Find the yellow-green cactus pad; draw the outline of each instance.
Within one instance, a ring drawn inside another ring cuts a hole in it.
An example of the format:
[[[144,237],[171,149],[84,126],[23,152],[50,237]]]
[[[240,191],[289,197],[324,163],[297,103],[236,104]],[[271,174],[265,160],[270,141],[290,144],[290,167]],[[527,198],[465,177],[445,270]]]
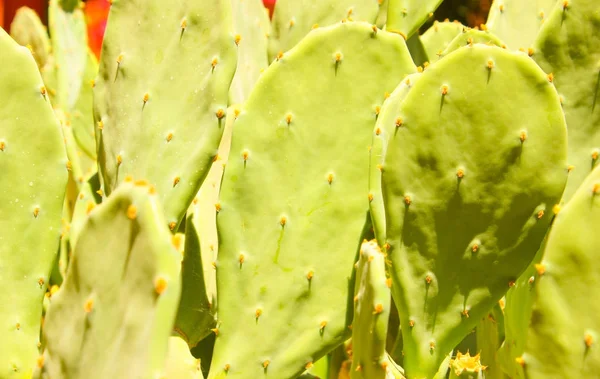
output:
[[[545,73],[525,54],[512,52],[493,46],[476,44],[458,50],[427,68],[402,102],[396,116],[404,120],[389,140],[383,164],[382,186],[393,283],[392,292],[399,308],[404,346],[404,368],[409,379],[433,376],[445,357],[476,325],[479,319],[502,297],[533,258],[553,217],[552,208],[560,200],[567,178],[566,156],[567,148],[565,121],[557,92]]]

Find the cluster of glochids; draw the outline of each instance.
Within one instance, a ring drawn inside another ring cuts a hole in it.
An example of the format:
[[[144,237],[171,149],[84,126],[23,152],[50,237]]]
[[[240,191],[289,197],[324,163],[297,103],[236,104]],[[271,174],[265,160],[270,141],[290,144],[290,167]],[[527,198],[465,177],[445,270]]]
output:
[[[271,20],[259,0],[159,1],[112,0],[100,61],[88,50],[81,0],[51,0],[48,30],[29,8],[19,10],[9,34],[0,29],[0,90],[8,100],[0,105],[0,213],[4,221],[0,233],[0,282],[8,289],[0,297],[6,306],[0,317],[6,336],[0,344],[0,378],[290,378],[500,378],[594,377],[600,368],[598,274],[595,227],[600,223],[600,169],[595,168],[600,150],[600,107],[596,106],[600,73],[600,5],[594,0],[494,0],[486,25],[470,29],[457,22],[435,22],[425,29],[442,0],[278,0]]]

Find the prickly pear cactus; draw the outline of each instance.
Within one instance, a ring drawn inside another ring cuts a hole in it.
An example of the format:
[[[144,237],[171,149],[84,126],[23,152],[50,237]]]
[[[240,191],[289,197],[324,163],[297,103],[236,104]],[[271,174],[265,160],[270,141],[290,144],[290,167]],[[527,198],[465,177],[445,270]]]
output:
[[[597,0],[570,0],[559,3],[544,24],[534,45],[533,58],[545,71],[553,74],[553,80],[560,95],[569,129],[569,153],[568,162],[571,170],[563,200],[568,201],[578,187],[597,164],[600,152],[600,80],[600,13]]]
[[[546,75],[526,54],[510,52],[500,48],[476,44],[456,51],[425,70],[402,103],[397,114],[403,121],[389,142],[382,167],[382,183],[392,277],[394,281],[392,292],[399,308],[404,344],[404,366],[408,378],[433,377],[443,359],[474,327],[482,316],[502,297],[533,258],[552,219],[552,206],[559,202],[566,180],[566,125],[556,90]]]
[[[99,74],[94,93],[94,108],[98,158],[105,194],[109,196],[127,175],[144,178],[155,186],[164,208],[167,221],[173,229],[177,226],[206,176],[217,151],[225,123],[229,88],[236,66],[236,39],[231,28],[231,4],[229,0],[202,2],[186,0],[175,4],[163,1],[113,0],[111,7],[106,34],[104,40]]]
[[[95,79],[98,73],[98,62],[92,51],[88,48],[86,52],[86,61],[84,70],[81,79],[80,91],[75,104],[69,111],[69,119],[73,131],[73,135],[78,146],[81,151],[86,154],[88,158],[95,161],[97,159],[93,113],[93,87],[95,84]]]
[[[86,67],[87,53],[87,32],[84,12],[79,7],[63,9],[61,5],[66,2],[57,0],[51,0],[48,8],[49,27],[52,45],[52,50],[56,68],[57,84],[55,105],[68,112],[75,106],[82,86],[82,79]],[[76,4],[80,1],[71,1]]]
[[[214,266],[218,253],[218,240],[216,224],[217,206],[223,173],[229,154],[234,122],[240,110],[236,105],[228,108],[224,131],[217,155],[202,186],[187,211],[186,218],[186,235],[189,240],[185,250],[185,255],[182,268],[182,296],[176,323],[176,330],[190,346],[194,346],[211,332],[215,325],[215,316],[217,295],[216,272]]]
[[[236,43],[238,46],[238,61],[236,71],[230,89],[230,97],[233,104],[240,104],[247,98],[263,70],[269,66],[267,49],[268,43],[268,36],[271,30],[271,26],[267,10],[263,5],[262,0],[232,0],[233,20],[233,25]]]
[[[0,344],[0,378],[28,378],[39,354],[38,349],[42,303],[58,248],[61,229],[61,212],[67,179],[67,160],[59,124],[55,117],[35,61],[27,48],[19,45],[0,27],[0,50],[2,54],[2,68],[0,72],[0,95],[4,100],[0,104],[0,194],[3,199],[0,203],[0,282],[4,290],[0,296],[0,322],[4,331]]]
[[[447,45],[440,55],[440,57],[445,56],[454,51],[462,47],[467,46],[471,46],[477,43],[496,46],[500,47],[505,48],[505,44],[497,37],[488,31],[472,29],[466,29],[461,33],[460,33],[451,41]]]
[[[432,62],[436,62],[442,54],[442,53],[455,37],[461,34],[466,27],[457,21],[453,22],[447,20],[443,22],[435,21],[433,25],[426,31],[425,31],[421,37],[421,41],[422,41],[428,56]]]
[[[534,304],[523,356],[518,360],[525,369],[527,377],[577,377],[584,378],[596,376],[600,368],[600,351],[598,347],[600,324],[597,315],[600,310],[598,275],[600,274],[596,248],[598,240],[597,226],[600,221],[600,168],[595,168],[568,202],[556,216],[541,262],[536,266]]]
[[[125,183],[102,204],[93,209],[79,235],[65,280],[59,292],[53,296],[43,330],[47,343],[43,358],[39,362],[41,367],[39,377],[61,379],[126,377],[131,378],[151,378],[162,371],[180,294],[179,268],[181,257],[173,245],[172,238],[164,220],[155,190],[142,181]]]
[[[328,26],[344,20],[351,21],[363,21],[371,23],[375,23],[378,16],[379,6],[377,0],[347,0],[325,1],[301,0],[277,0],[272,20],[273,27],[269,42],[269,55],[273,60],[280,52],[284,53],[292,48],[314,28]]]
[[[264,72],[236,121],[230,157],[226,169],[218,208],[219,254],[216,264],[218,285],[218,317],[216,343],[209,378],[238,378],[270,376],[278,378],[293,378],[348,337],[351,320],[353,287],[349,282],[368,214],[368,147],[371,141],[371,132],[385,94],[393,89],[405,75],[416,71],[401,37],[376,29],[368,23],[346,22],[313,31],[292,50],[282,56]],[[262,341],[256,345],[242,341]]]
[[[202,249],[201,230],[203,224],[212,221],[203,219],[206,214],[200,213],[198,203],[195,199],[186,214],[184,255],[182,263],[182,290],[180,302],[174,329],[190,347],[194,347],[203,339],[211,333],[216,323],[216,298],[214,269],[212,265],[216,257],[210,248]]]
[[[192,356],[186,343],[180,337],[170,337],[168,344],[168,354],[161,378],[168,379],[203,379],[202,371],[200,369],[200,361]]]
[[[389,0],[387,16],[387,30],[393,32],[400,33],[407,39],[413,35],[429,18],[433,16],[433,13],[442,2],[444,0]]]
[[[398,129],[403,123],[403,119],[398,114],[400,105],[420,76],[420,72],[407,76],[385,101],[382,107],[373,132],[373,138],[370,150],[369,181],[370,200],[369,204],[371,217],[375,236],[380,246],[385,246],[386,240],[386,226],[384,206],[381,185],[382,170],[388,143]]]
[[[379,7],[377,18],[375,22],[376,26],[383,29],[386,24],[387,20],[388,5],[389,1],[390,0],[377,0]]]
[[[387,281],[385,269],[385,256],[374,239],[370,242],[364,241],[361,247],[357,268],[354,303],[355,302],[353,325],[352,324],[353,361],[351,373],[351,377],[355,379],[385,379],[389,364],[385,351],[385,346],[387,337],[388,321],[391,303],[391,294],[390,290],[391,280]]]
[[[539,264],[543,255],[547,238],[528,267],[515,282],[515,285],[506,293],[504,304],[504,324],[505,338],[497,352],[498,360],[504,373],[514,379],[525,379],[525,374],[522,367],[519,362],[524,351],[532,310],[533,299],[535,294],[536,268]]]
[[[35,11],[27,7],[20,7],[17,11],[11,24],[10,29],[10,35],[19,45],[30,47],[34,57],[39,67],[43,67],[47,60],[50,53],[50,42],[47,29],[43,24]]]
[[[505,377],[501,369],[501,365],[498,356],[498,350],[504,338],[504,316],[502,310],[498,303],[485,315],[480,319],[476,329],[477,350],[480,357],[481,364],[485,366],[485,379],[504,379]]]
[[[515,50],[521,48],[529,49],[532,46],[542,26],[552,11],[553,7],[558,3],[563,3],[563,1],[551,0],[530,0],[526,1],[518,0],[495,0],[491,6],[486,25],[488,30],[497,36],[507,44],[508,48]]]

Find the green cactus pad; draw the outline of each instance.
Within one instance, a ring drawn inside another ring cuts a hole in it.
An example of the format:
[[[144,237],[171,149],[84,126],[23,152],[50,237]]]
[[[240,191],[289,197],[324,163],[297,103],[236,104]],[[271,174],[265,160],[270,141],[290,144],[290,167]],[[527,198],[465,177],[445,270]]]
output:
[[[233,104],[242,103],[247,98],[253,88],[261,73],[269,65],[267,49],[268,43],[267,37],[270,32],[271,26],[268,14],[268,10],[264,7],[261,0],[232,0],[233,18],[234,32],[238,47],[238,61],[236,71],[230,89],[230,98]]]
[[[600,334],[600,323],[597,316],[600,311],[600,300],[598,296],[600,289],[598,278],[600,274],[597,245],[600,241],[598,233],[598,226],[600,222],[600,168],[596,168],[586,179],[567,204],[557,215],[550,233],[541,263],[537,267],[533,310],[524,353],[521,359],[526,371],[526,377],[535,378],[591,378],[596,376],[600,369],[600,352],[598,345]]]
[[[488,31],[485,31],[473,29],[464,29],[463,32],[458,34],[446,47],[442,52],[440,56],[445,56],[454,51],[462,47],[468,46],[477,43],[489,45],[493,45],[504,48],[505,44],[497,37]]]
[[[377,0],[347,0],[325,1],[303,0],[277,0],[272,20],[273,27],[269,42],[269,53],[272,60],[281,52],[285,53],[292,48],[314,28],[329,26],[343,20],[364,21],[374,24],[378,16],[379,7]]]
[[[11,24],[10,29],[10,35],[16,42],[23,46],[29,46],[39,67],[43,67],[47,60],[50,53],[50,42],[47,30],[43,24],[35,11],[27,7],[20,7],[17,11]]]
[[[108,196],[127,175],[143,178],[155,186],[165,210],[166,221],[175,229],[198,191],[217,152],[225,122],[229,87],[237,64],[235,38],[231,28],[231,5],[229,0],[202,2],[185,1],[174,4],[159,0],[146,1],[142,6],[136,1],[113,0],[103,45],[99,76],[94,90],[94,108],[99,167],[102,174],[104,191]]]
[[[218,328],[210,378],[258,378],[267,375],[274,378],[293,378],[348,337],[351,320],[353,288],[350,279],[368,214],[368,148],[377,114],[387,92],[391,92],[405,75],[416,71],[401,36],[374,29],[369,23],[347,22],[328,27],[315,29],[293,49],[281,57],[263,73],[234,126],[235,130],[218,206],[219,256],[216,264],[218,285]],[[253,345],[244,341],[261,341]]]
[[[505,377],[502,371],[497,352],[503,339],[504,331],[504,315],[502,310],[498,303],[484,316],[481,318],[477,326],[476,334],[477,344],[477,351],[480,355],[481,364],[485,367],[485,379],[504,379]]]
[[[389,316],[391,304],[391,294],[390,290],[391,280],[387,282],[385,266],[385,256],[380,249],[376,241],[364,241],[361,247],[358,261],[354,296],[354,316],[352,328],[353,360],[351,375],[352,379],[386,379],[389,363],[385,351]]]
[[[378,0],[379,8],[377,18],[375,22],[376,26],[382,29],[383,29],[386,24],[387,20],[388,5],[389,1],[390,0]]]
[[[503,342],[497,352],[497,356],[503,372],[511,378],[518,379],[525,379],[524,372],[522,366],[517,362],[517,358],[521,357],[524,351],[532,310],[533,298],[535,293],[534,288],[536,271],[535,267],[540,263],[545,247],[546,238],[533,260],[528,267],[515,282],[515,285],[506,293],[504,304],[504,327],[505,337]]]
[[[162,379],[203,379],[202,373],[199,360],[193,357],[190,352],[187,344],[180,337],[170,337],[168,344],[168,354],[162,376],[159,377]]]
[[[150,186],[138,182],[125,183],[104,202],[92,211],[79,235],[66,277],[60,291],[53,297],[43,330],[47,343],[40,377],[58,379],[127,377],[132,378],[151,378],[162,370],[167,351],[167,344],[175,317],[180,291],[179,269],[181,257],[173,245],[171,235],[165,223],[155,190]]]
[[[69,118],[75,140],[80,149],[92,160],[96,160],[96,146],[93,113],[93,88],[98,71],[98,62],[93,52],[87,48],[86,62],[84,71],[81,80],[80,90],[75,106],[69,110]]]
[[[532,46],[540,29],[552,11],[553,7],[559,2],[556,0],[495,0],[491,6],[486,25],[488,30],[496,35],[507,44],[507,47],[514,50],[521,48],[529,49]]]
[[[568,162],[572,167],[563,200],[567,201],[595,166],[600,158],[600,13],[597,0],[570,0],[567,7],[558,4],[540,31],[539,36],[534,47],[533,58],[546,72],[553,74],[553,79],[558,91],[561,96],[569,130],[569,149]]]
[[[218,253],[218,242],[216,224],[217,206],[223,173],[229,153],[234,122],[239,111],[236,105],[228,108],[225,129],[219,150],[218,157],[213,164],[200,190],[187,211],[186,220],[186,239],[185,254],[182,266],[182,294],[175,326],[177,332],[191,347],[195,346],[212,331],[215,326],[216,295],[216,271],[214,266]]]
[[[0,377],[12,379],[29,378],[39,353],[38,348],[42,303],[51,271],[59,246],[63,200],[67,181],[67,159],[62,139],[60,126],[54,115],[35,61],[27,48],[19,45],[0,27],[0,50],[2,54],[2,69],[0,73],[0,92],[4,101],[0,103],[0,192],[3,200],[0,204],[0,242],[0,283],[5,289],[0,296],[0,322],[4,331],[0,344]]]
[[[432,62],[436,62],[442,54],[442,53],[446,48],[455,38],[461,34],[466,27],[459,22],[452,22],[445,20],[447,21],[441,22],[435,21],[433,25],[421,35],[421,40],[425,48],[427,54],[431,61]]]
[[[49,27],[51,39],[53,56],[55,60],[57,80],[56,97],[56,101],[53,105],[62,109],[67,112],[71,110],[77,102],[82,84],[82,78],[86,69],[87,51],[87,32],[85,19],[85,15],[81,9],[75,9],[72,11],[65,11],[60,5],[58,0],[51,0],[48,11],[49,23]]]
[[[566,125],[556,90],[543,71],[526,54],[510,52],[500,48],[478,44],[460,49],[427,68],[401,104],[398,114],[404,123],[389,141],[383,167],[382,184],[393,281],[392,292],[399,308],[404,344],[404,367],[409,379],[433,376],[444,358],[475,326],[480,318],[501,298],[533,258],[552,219],[552,207],[559,202],[566,180]]]
[[[387,30],[393,32],[400,33],[407,39],[413,35],[431,16],[443,0],[389,0],[387,19]]]
[[[369,206],[375,236],[380,246],[385,246],[386,240],[385,228],[386,228],[384,203],[383,202],[381,183],[382,169],[388,142],[403,122],[402,118],[397,117],[400,105],[420,76],[419,72],[406,77],[385,102],[382,107],[373,132],[373,139],[370,151],[369,180],[370,201]]]
[[[211,333],[216,324],[216,317],[215,313],[216,305],[214,292],[210,292],[211,286],[210,279],[215,280],[214,275],[210,275],[211,270],[214,274],[214,269],[212,265],[214,261],[213,253],[210,249],[202,250],[200,237],[199,222],[203,215],[194,204],[189,209],[186,216],[184,255],[182,266],[182,290],[178,313],[175,324],[175,331],[192,347],[196,346],[199,342]],[[216,213],[213,210],[213,224]],[[203,255],[207,255],[210,259],[206,259]],[[206,223],[210,220],[201,220]],[[214,203],[211,208],[214,210]]]

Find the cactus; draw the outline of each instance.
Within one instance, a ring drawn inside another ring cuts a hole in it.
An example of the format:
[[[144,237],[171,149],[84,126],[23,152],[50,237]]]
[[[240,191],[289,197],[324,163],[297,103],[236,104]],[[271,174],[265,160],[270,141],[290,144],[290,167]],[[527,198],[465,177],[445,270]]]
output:
[[[188,210],[186,232],[194,243],[187,249],[182,268],[183,283],[181,304],[176,323],[176,330],[190,346],[194,346],[214,328],[216,303],[216,275],[212,265],[218,253],[218,244],[216,226],[216,212],[215,205],[218,199],[223,172],[229,153],[233,122],[239,109],[235,106],[228,108],[224,130],[217,155],[193,203]],[[238,46],[238,60],[236,72],[229,91],[229,97],[235,104],[244,102],[264,69],[268,67],[267,46],[267,36],[270,30],[270,22],[266,10],[259,0],[236,0],[233,4],[234,33]]]
[[[536,0],[532,1],[512,0],[495,0],[491,6],[486,25],[488,30],[497,36],[506,43],[509,48],[515,50],[521,48],[527,49],[532,47],[541,27],[544,23],[551,12],[555,4],[560,2],[556,0]]]
[[[551,209],[560,199],[566,180],[566,128],[557,93],[546,74],[526,55],[479,44],[459,49],[426,70],[401,104],[398,115],[403,121],[389,142],[383,166],[382,184],[393,281],[392,292],[399,308],[404,344],[404,366],[408,378],[432,377],[444,357],[476,324],[501,297],[533,258],[551,219]],[[519,102],[512,102],[516,93],[523,96]]]
[[[366,23],[347,22],[314,30],[293,49],[282,56],[263,73],[235,124],[230,158],[224,176],[217,216],[220,250],[216,264],[218,291],[218,320],[216,344],[209,378],[259,377],[265,374],[279,378],[292,378],[347,338],[351,317],[352,290],[348,282],[353,262],[368,214],[367,171],[370,133],[386,91],[390,91],[406,74],[416,71],[401,37],[377,29]],[[245,340],[261,340],[259,346],[240,343]],[[346,96],[360,87],[360,96]],[[298,83],[308,72],[311,79]],[[336,226],[336,220],[342,220],[343,226]],[[335,243],[331,239],[332,232],[336,234]]]
[[[387,16],[389,0],[377,0],[379,5],[379,9],[375,24],[377,27],[383,29],[387,22]]]
[[[215,279],[211,272],[215,272],[212,264],[215,258],[209,249],[201,250],[201,244],[199,227],[202,215],[194,204],[189,209],[186,217],[184,255],[181,274],[182,280],[182,292],[177,316],[174,329],[190,347],[194,347],[203,339],[211,333],[216,324],[215,315],[216,304],[215,299],[216,295],[214,287],[217,283],[212,283]]]
[[[432,62],[436,62],[446,48],[466,27],[457,21],[453,22],[447,20],[443,22],[434,21],[434,23],[421,37],[426,52]]]
[[[73,109],[78,99],[82,83],[82,78],[86,68],[87,52],[87,38],[85,18],[82,10],[77,8],[66,10],[61,7],[64,1],[59,4],[59,0],[51,0],[49,4],[49,26],[52,45],[53,56],[55,60],[57,80],[56,97],[55,105],[68,112]]]
[[[169,379],[204,379],[200,368],[200,361],[192,356],[185,341],[178,337],[170,337],[168,344],[168,354],[163,372],[162,378]]]
[[[445,48],[440,55],[440,58],[460,48],[468,45],[472,45],[477,43],[489,45],[493,45],[504,48],[505,44],[497,37],[487,31],[472,29],[464,29],[462,33],[460,33],[451,41],[447,44]]]
[[[262,71],[267,68],[269,64],[267,51],[268,41],[267,37],[270,33],[271,27],[267,13],[260,0],[233,0],[233,23],[235,36],[238,46],[238,59],[237,68],[230,89],[230,97],[233,104],[240,104],[248,97]]]
[[[381,109],[373,134],[372,144],[370,150],[369,175],[369,187],[371,198],[369,204],[371,217],[375,236],[380,246],[384,246],[386,242],[386,225],[384,204],[381,194],[382,190],[381,185],[382,170],[386,152],[389,141],[397,131],[397,127],[402,126],[403,120],[397,116],[401,104],[420,77],[419,72],[406,77],[399,86],[395,89],[384,103]]]
[[[65,280],[59,292],[53,296],[43,330],[47,343],[43,358],[38,361],[40,378],[103,378],[114,377],[145,378],[152,377],[162,370],[167,351],[167,343],[174,320],[180,293],[179,265],[181,259],[172,243],[172,238],[164,220],[156,191],[143,181],[125,183],[102,204],[93,209],[79,235]]]
[[[296,45],[315,27],[325,27],[339,22],[343,20],[364,21],[374,24],[378,17],[379,7],[376,0],[338,0],[334,1],[292,0],[277,0],[272,22],[273,27],[269,42],[269,57],[274,60],[280,52],[284,53]]]
[[[42,302],[56,254],[60,233],[61,212],[67,179],[67,160],[62,141],[61,129],[52,109],[36,63],[28,49],[17,44],[4,30],[0,28],[0,49],[3,63],[0,72],[0,91],[4,100],[0,105],[0,190],[3,200],[0,204],[2,219],[0,230],[0,281],[4,289],[0,298],[3,305],[0,319],[4,332],[0,348],[0,378],[24,378],[29,376],[39,354],[38,348]]]
[[[75,140],[78,146],[87,157],[94,161],[97,159],[96,152],[95,134],[93,120],[93,87],[95,83],[95,78],[98,72],[98,63],[96,58],[90,49],[86,50],[86,61],[84,71],[80,80],[82,82],[76,103],[69,111],[69,117]]]
[[[385,344],[387,336],[388,321],[391,303],[391,294],[390,290],[391,280],[388,282],[385,271],[385,257],[375,241],[368,242],[364,241],[361,247],[357,268],[354,302],[354,318],[352,328],[353,354],[353,361],[351,373],[352,378],[359,379],[367,378],[372,379],[385,379],[389,364],[385,352]]]
[[[597,196],[600,191],[600,168],[595,168],[568,202],[557,215],[548,240],[541,262],[536,265],[534,305],[524,353],[518,362],[525,367],[526,377],[594,377],[600,368],[600,354],[597,348],[599,324],[597,317],[598,305],[597,293],[600,268],[597,262],[597,251],[595,247],[598,241],[597,226],[600,221],[600,203]]]
[[[527,333],[531,317],[534,292],[534,285],[536,278],[536,271],[535,267],[540,263],[547,239],[546,237],[544,242],[536,254],[533,260],[528,267],[515,282],[515,284],[507,293],[504,302],[504,324],[505,338],[502,344],[498,350],[498,360],[504,373],[511,378],[520,379],[525,379],[523,368],[519,363],[525,348]]]
[[[94,110],[98,157],[105,195],[109,196],[126,176],[143,177],[155,186],[165,210],[165,216],[171,228],[175,230],[207,174],[216,153],[223,132],[229,87],[236,67],[236,40],[231,28],[231,5],[229,0],[190,3],[186,1],[176,5],[157,0],[146,2],[143,7],[131,0],[115,0],[112,4],[102,53],[99,77],[94,90]],[[157,27],[165,31],[156,34]]]
[[[8,100],[0,105],[0,164],[2,168],[4,228],[0,228],[0,282],[7,288],[2,316],[7,336],[0,345],[0,378],[153,378],[402,379],[485,378],[591,377],[600,369],[594,308],[593,218],[600,189],[598,118],[600,7],[594,0],[494,1],[487,25],[472,29],[458,23],[438,22],[421,36],[418,31],[442,0],[279,1],[271,24],[260,0],[166,1],[113,0],[100,65],[88,50],[82,0],[51,0],[49,8],[51,42],[35,13],[23,7],[13,25],[13,34],[29,51],[0,31],[0,49],[6,57],[0,73],[0,89]]]
[[[10,28],[10,35],[19,45],[30,47],[37,64],[40,68],[45,65],[50,54],[50,42],[47,30],[33,9],[26,7],[22,7],[17,10]]]
[[[599,90],[600,76],[600,17],[597,0],[570,0],[563,2],[559,2],[541,29],[533,50],[533,58],[540,67],[553,75],[553,80],[560,95],[569,129],[569,152],[568,159],[570,174],[563,200],[567,201],[596,165],[600,151],[600,132],[598,128],[600,124],[600,94]],[[573,86],[574,81],[577,85]]]
[[[406,40],[413,35],[429,18],[433,16],[433,13],[442,2],[444,0],[389,0],[387,16],[387,30],[393,32],[400,33]]]
[[[505,379],[501,369],[497,353],[503,339],[504,329],[504,320],[503,311],[498,303],[482,318],[481,318],[477,327],[476,335],[478,351],[480,355],[482,364],[486,366],[485,373],[486,379]]]

